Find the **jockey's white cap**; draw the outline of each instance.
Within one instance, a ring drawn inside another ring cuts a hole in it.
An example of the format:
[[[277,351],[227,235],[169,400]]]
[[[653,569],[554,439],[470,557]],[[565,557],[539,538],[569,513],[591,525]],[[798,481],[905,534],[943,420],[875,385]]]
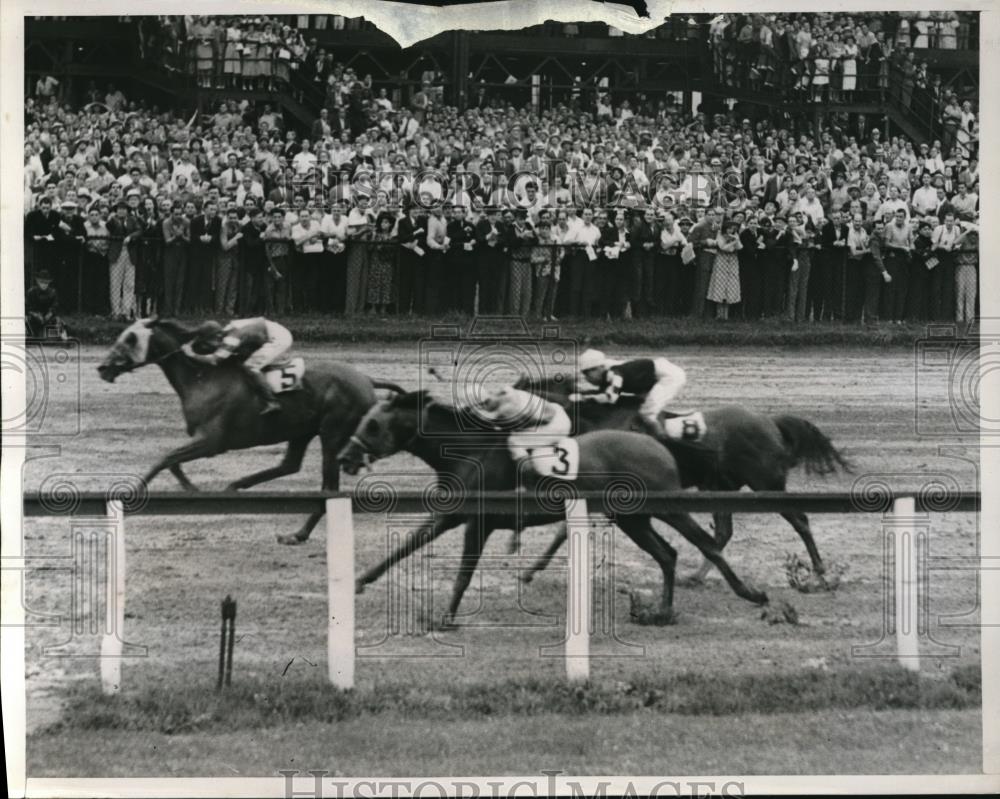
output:
[[[595,349],[588,349],[581,354],[578,361],[578,369],[582,372],[598,367],[606,366],[607,362],[607,358],[603,352]]]

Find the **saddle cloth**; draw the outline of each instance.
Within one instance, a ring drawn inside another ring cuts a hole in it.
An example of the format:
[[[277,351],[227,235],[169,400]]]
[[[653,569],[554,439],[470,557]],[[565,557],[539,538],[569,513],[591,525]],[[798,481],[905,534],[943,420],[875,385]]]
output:
[[[579,445],[576,439],[569,437],[562,439],[555,444],[543,446],[531,449],[529,458],[531,466],[538,475],[544,477],[549,476],[569,481],[575,481],[579,471]]]
[[[662,421],[664,431],[669,438],[692,442],[701,440],[707,432],[707,426],[702,412],[694,412],[681,415],[666,414]]]
[[[302,388],[302,381],[305,371],[304,359],[300,357],[295,357],[281,362],[271,364],[264,368],[263,373],[272,390],[275,394]]]

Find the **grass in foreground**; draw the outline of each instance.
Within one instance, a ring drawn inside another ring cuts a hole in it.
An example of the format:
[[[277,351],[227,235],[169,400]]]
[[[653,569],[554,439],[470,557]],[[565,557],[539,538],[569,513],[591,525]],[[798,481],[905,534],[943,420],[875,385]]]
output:
[[[544,714],[530,717],[478,717],[431,721],[393,713],[334,724],[306,721],[253,730],[214,730],[175,735],[111,730],[81,731],[73,730],[28,736],[28,773],[33,777],[277,777],[279,770],[297,771],[308,781],[307,769],[323,769],[331,777],[400,778],[481,775],[537,775],[560,770],[564,775],[909,774],[968,774],[982,771],[981,713],[977,710],[892,710],[874,713],[866,709],[839,709],[809,713],[699,717],[650,712],[605,716]],[[442,791],[420,790],[414,784],[401,795],[439,796]],[[677,795],[667,786],[661,786],[659,796]],[[326,781],[324,795],[334,796],[336,789]],[[837,776],[831,776],[828,785],[837,786]]]
[[[420,686],[391,685],[363,691],[345,692],[333,689],[323,680],[246,679],[218,694],[212,685],[190,685],[190,679],[178,676],[110,699],[93,686],[78,688],[69,696],[62,720],[46,732],[70,730],[134,730],[168,734],[269,727],[300,722],[340,722],[392,713],[426,720],[559,714],[567,716],[628,714],[646,708],[658,713],[710,716],[802,712],[847,708],[931,710],[975,708],[981,704],[981,674],[977,664],[957,668],[945,679],[932,679],[895,667],[829,671],[801,670],[764,676],[686,673],[661,680],[640,680],[602,685],[573,686],[557,679],[532,679],[484,685]]]
[[[749,321],[733,320],[724,322],[683,318],[651,318],[631,320],[568,319],[556,323],[560,337],[592,345],[653,346],[695,344],[702,345],[791,346],[890,346],[909,347],[928,334],[927,323],[863,325],[859,323],[793,323],[777,318]],[[467,334],[471,324],[469,317],[454,314],[442,317],[400,317],[299,315],[282,318],[299,342],[378,343],[411,342],[430,336],[432,327],[444,324],[456,325]],[[111,344],[126,325],[104,317],[76,315],[65,318],[70,335],[85,344]],[[489,333],[510,332],[517,322],[511,319],[491,319]],[[530,335],[541,336],[542,322],[530,321]],[[202,318],[182,317],[182,321],[197,322]]]

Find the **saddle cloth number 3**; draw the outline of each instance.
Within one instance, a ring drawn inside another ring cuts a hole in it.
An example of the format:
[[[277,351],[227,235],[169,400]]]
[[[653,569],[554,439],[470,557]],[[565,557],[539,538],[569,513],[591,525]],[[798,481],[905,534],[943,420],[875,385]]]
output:
[[[265,376],[273,392],[278,393],[299,389],[305,370],[304,360],[299,356],[284,363],[269,365],[264,372]]]
[[[539,447],[532,450],[531,459],[532,466],[537,473],[542,476],[550,476],[569,481],[575,481],[578,475],[579,465],[579,445],[575,438],[563,438],[558,443],[548,447]]]
[[[687,441],[698,441],[704,436],[707,429],[703,414],[699,411],[684,416],[680,416],[664,420],[664,429],[668,437],[675,439]]]

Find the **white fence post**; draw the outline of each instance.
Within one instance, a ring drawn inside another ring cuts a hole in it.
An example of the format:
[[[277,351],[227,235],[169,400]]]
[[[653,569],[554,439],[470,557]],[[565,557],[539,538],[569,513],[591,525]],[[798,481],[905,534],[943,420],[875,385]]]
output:
[[[327,548],[326,553],[328,577],[328,673],[330,682],[340,689],[352,689],[354,685],[355,659],[355,564],[352,501],[350,497],[326,499]]]
[[[918,618],[919,608],[918,585],[918,552],[916,531],[914,527],[915,501],[913,497],[901,497],[894,500],[893,511],[895,523],[893,527],[894,549],[894,617],[897,654],[900,665],[908,670],[919,671],[919,641]]]
[[[568,499],[565,504],[568,541],[569,545],[567,587],[566,632],[565,657],[567,678],[571,682],[585,682],[589,680],[591,607],[591,554],[589,518],[586,501],[582,499]]]
[[[105,695],[118,694],[122,683],[122,665],[125,607],[125,533],[124,508],[121,500],[109,500],[106,504],[106,515],[114,521],[111,530],[112,541],[106,547],[106,571],[105,575],[106,591],[105,603],[106,619],[101,644],[101,674],[102,690]]]

